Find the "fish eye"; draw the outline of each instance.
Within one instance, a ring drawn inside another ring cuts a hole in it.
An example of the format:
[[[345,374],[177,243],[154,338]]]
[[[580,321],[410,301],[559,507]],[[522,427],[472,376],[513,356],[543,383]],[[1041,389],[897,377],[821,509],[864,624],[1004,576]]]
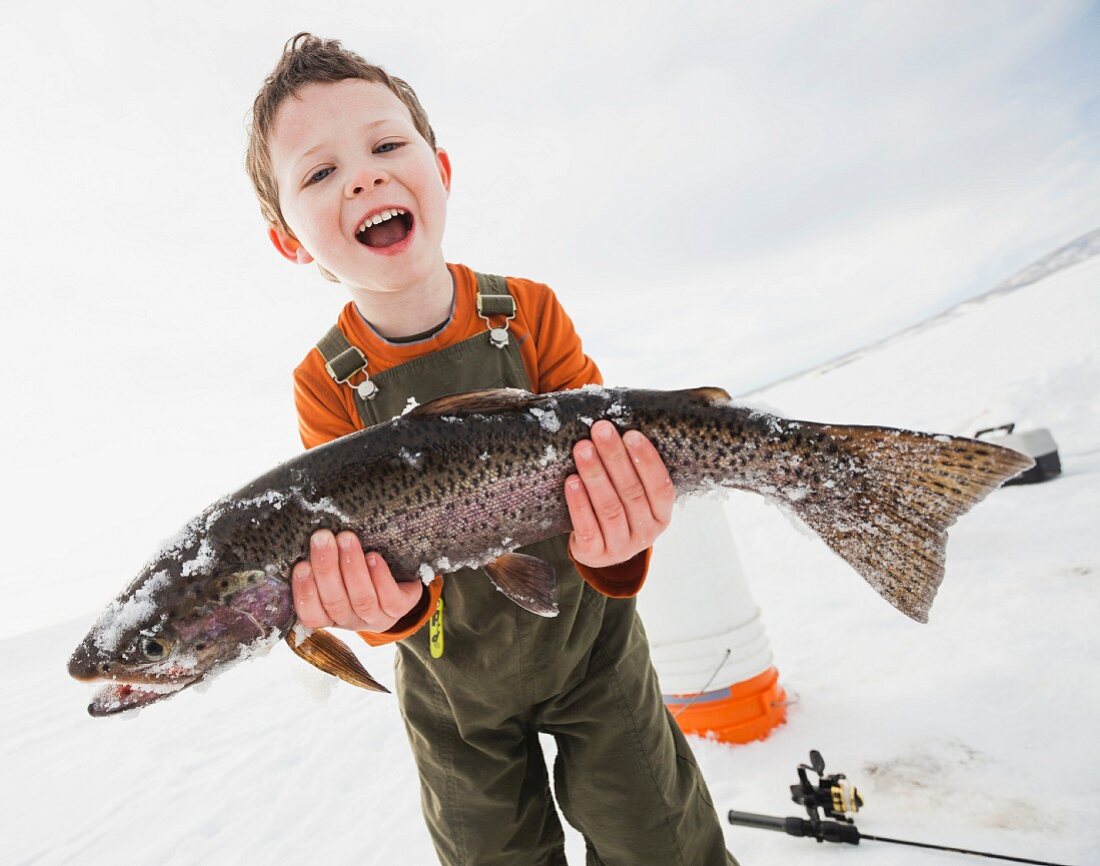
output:
[[[159,661],[165,658],[168,654],[168,644],[163,640],[151,637],[144,637],[140,640],[139,647],[142,655],[149,661]]]

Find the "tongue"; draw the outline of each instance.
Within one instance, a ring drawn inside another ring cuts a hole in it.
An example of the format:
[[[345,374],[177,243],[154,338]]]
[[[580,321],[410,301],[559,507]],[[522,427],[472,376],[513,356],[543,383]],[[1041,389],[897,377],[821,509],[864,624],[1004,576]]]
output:
[[[407,236],[408,232],[402,218],[394,217],[381,223],[368,227],[359,237],[366,245],[374,247],[385,247],[399,242]]]

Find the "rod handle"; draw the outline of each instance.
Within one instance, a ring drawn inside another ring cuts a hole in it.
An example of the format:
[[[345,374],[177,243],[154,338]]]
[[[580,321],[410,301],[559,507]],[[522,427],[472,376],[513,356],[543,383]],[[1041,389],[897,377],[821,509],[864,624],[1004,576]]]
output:
[[[796,817],[784,818],[730,810],[727,817],[731,824],[783,832],[790,836],[804,838],[814,838],[820,841],[858,845],[861,837],[859,831],[854,825],[830,821],[821,821],[817,829],[809,820]]]
[[[803,836],[804,834],[801,830],[802,819],[796,818],[784,818],[730,810],[728,814],[728,819],[731,824],[788,833],[790,835]],[[793,828],[797,832],[792,832]]]

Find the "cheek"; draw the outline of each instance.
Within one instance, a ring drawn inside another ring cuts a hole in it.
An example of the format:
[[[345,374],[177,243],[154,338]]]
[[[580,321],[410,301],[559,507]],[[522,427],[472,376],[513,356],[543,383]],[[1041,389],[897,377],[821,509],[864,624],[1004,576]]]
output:
[[[436,172],[425,172],[420,179],[420,188],[423,192],[421,198],[422,207],[426,215],[430,217],[433,224],[441,227],[446,215],[446,209],[448,194]]]
[[[338,215],[330,208],[319,207],[308,211],[302,216],[303,233],[313,241],[315,246],[322,247],[325,241],[331,237],[339,227]]]
[[[283,211],[284,216],[295,235],[310,252],[323,247],[327,235],[332,235],[333,226],[339,227],[339,210],[319,198],[314,201],[298,201],[291,205],[285,205]]]

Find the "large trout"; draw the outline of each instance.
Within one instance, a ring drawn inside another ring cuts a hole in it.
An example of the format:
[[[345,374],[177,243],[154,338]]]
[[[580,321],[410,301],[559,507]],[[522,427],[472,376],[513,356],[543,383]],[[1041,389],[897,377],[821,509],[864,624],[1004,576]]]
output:
[[[611,420],[621,432],[635,428],[650,438],[667,466],[679,496],[728,487],[758,493],[790,508],[897,609],[923,623],[943,575],[947,527],[995,488],[1033,463],[1020,452],[969,439],[868,426],[838,426],[790,420],[734,404],[723,390],[711,388],[669,392],[591,387],[540,395],[509,389],[479,391],[435,400],[393,420],[305,452],[210,506],[162,548],[100,618],[70,659],[69,670],[76,679],[107,682],[88,709],[94,715],[112,714],[158,701],[284,638],[299,655],[328,672],[366,688],[381,689],[345,645],[324,631],[296,630],[289,578],[294,563],[308,555],[309,536],[319,528],[356,531],[366,549],[378,549],[398,581],[413,581],[466,566],[480,567],[505,595],[534,614],[555,616],[555,575],[550,565],[513,550],[571,530],[562,486],[573,471],[572,447],[599,418]]]

